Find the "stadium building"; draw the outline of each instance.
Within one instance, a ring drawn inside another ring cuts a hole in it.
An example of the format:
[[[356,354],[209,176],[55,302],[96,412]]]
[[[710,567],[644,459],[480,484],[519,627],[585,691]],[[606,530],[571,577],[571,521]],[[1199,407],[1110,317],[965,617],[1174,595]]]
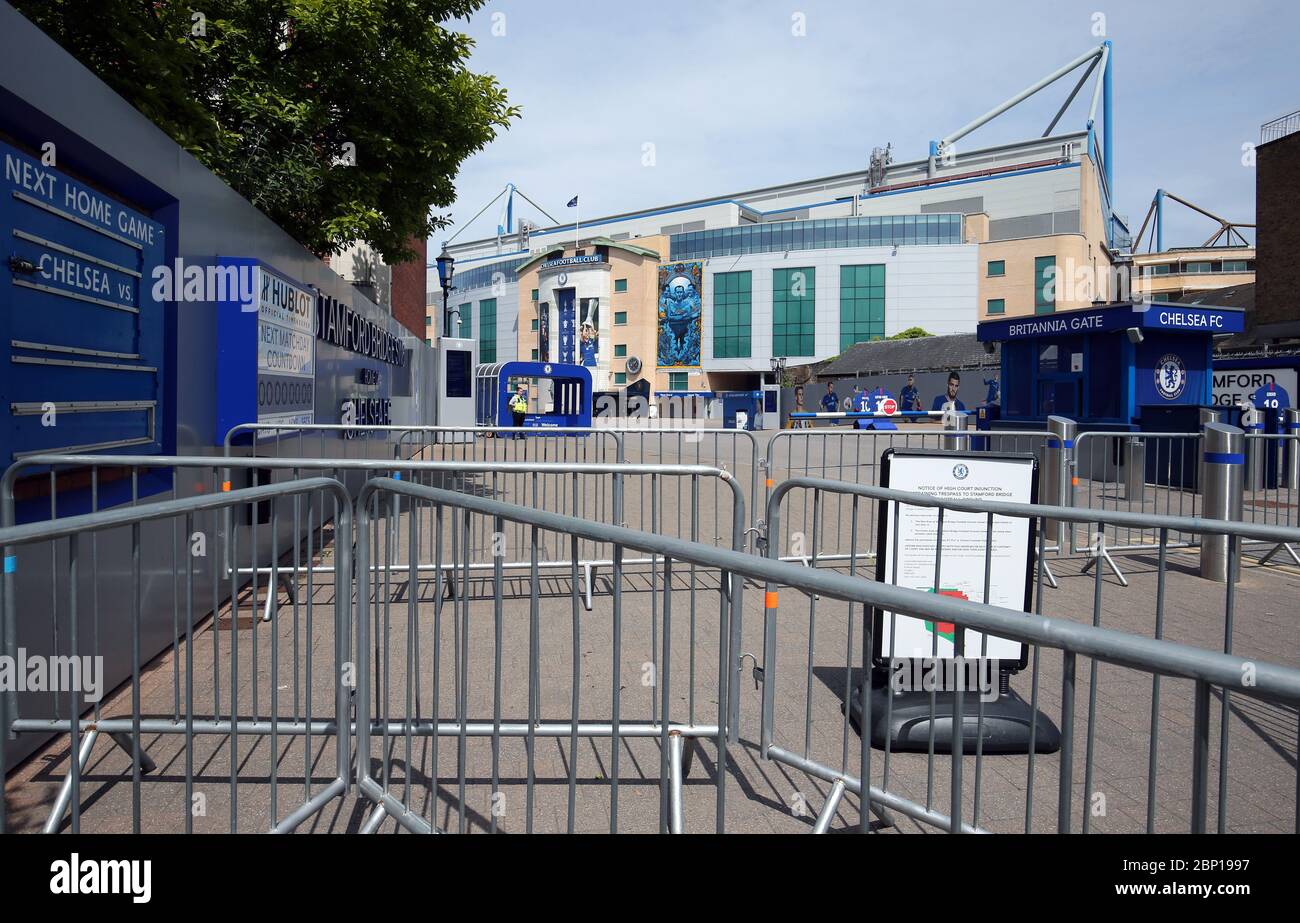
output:
[[[1097,296],[1097,286],[1059,283],[1109,278],[1129,240],[1125,223],[1112,212],[1108,164],[1110,43],[1091,50],[944,140],[932,143],[926,157],[895,163],[890,149],[876,149],[864,169],[545,227],[514,226],[509,210],[515,189],[509,185],[505,218],[492,238],[450,242],[445,251],[456,261],[449,303],[452,332],[479,339],[481,363],[534,359],[585,364],[593,370],[597,390],[618,390],[644,380],[652,392],[710,392],[757,389],[781,357],[792,367],[837,356],[853,344],[920,327],[932,334],[973,333],[979,320],[1088,308]],[[960,138],[1076,68],[1084,74],[1042,138],[978,149],[958,148]],[[1094,70],[1098,71],[1088,119],[1079,130],[1057,131],[1057,123]],[[444,293],[431,273],[426,323],[430,338],[441,332]]]

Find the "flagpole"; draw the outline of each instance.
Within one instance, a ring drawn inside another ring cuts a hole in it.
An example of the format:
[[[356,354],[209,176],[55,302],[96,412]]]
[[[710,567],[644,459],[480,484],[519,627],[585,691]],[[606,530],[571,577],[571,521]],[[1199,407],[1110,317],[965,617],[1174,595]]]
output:
[[[575,206],[575,256],[579,243],[580,210],[580,201]]]

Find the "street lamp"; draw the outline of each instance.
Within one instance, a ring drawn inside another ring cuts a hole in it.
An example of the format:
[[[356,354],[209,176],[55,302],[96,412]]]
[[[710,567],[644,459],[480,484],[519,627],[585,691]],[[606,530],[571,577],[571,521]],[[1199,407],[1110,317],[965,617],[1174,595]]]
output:
[[[448,309],[449,296],[453,288],[452,282],[454,274],[454,259],[447,250],[445,243],[442,251],[436,260],[440,285],[443,295],[444,336],[452,336],[452,331],[450,325],[450,315]],[[457,310],[457,318],[459,322],[459,314]]]
[[[786,367],[787,362],[787,358],[782,356],[780,357],[775,356],[770,358],[770,364],[774,379],[774,383],[779,386],[781,384],[783,373]]]

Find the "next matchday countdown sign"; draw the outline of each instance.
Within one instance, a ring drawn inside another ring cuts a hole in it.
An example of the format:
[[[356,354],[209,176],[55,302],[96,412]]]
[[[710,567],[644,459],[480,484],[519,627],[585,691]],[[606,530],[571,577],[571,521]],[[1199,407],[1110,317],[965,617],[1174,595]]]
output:
[[[876,579],[883,582],[953,597],[1029,612],[1034,532],[1029,518],[993,516],[992,553],[988,554],[988,514],[945,510],[942,525],[942,550],[938,580],[935,574],[939,524],[938,509],[897,504],[897,544],[895,540],[895,504],[887,503],[880,517]],[[931,495],[938,499],[971,501],[988,500],[1029,503],[1036,500],[1036,459],[1031,455],[996,455],[980,452],[937,453],[890,449],[882,455],[882,487]],[[882,667],[894,658],[954,658],[955,626],[875,609],[873,660]],[[985,637],[974,629],[964,630],[964,658],[988,657],[1022,669],[1027,662],[1027,647],[1020,642],[994,636]],[[988,595],[985,600],[986,553],[989,561]]]

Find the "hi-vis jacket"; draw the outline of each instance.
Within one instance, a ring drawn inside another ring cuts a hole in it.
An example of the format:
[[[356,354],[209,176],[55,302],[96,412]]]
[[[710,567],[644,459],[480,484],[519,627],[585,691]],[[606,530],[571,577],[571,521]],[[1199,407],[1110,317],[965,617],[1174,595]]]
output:
[[[516,392],[512,397],[508,405],[511,411],[515,413],[527,413],[527,397],[523,394]]]

